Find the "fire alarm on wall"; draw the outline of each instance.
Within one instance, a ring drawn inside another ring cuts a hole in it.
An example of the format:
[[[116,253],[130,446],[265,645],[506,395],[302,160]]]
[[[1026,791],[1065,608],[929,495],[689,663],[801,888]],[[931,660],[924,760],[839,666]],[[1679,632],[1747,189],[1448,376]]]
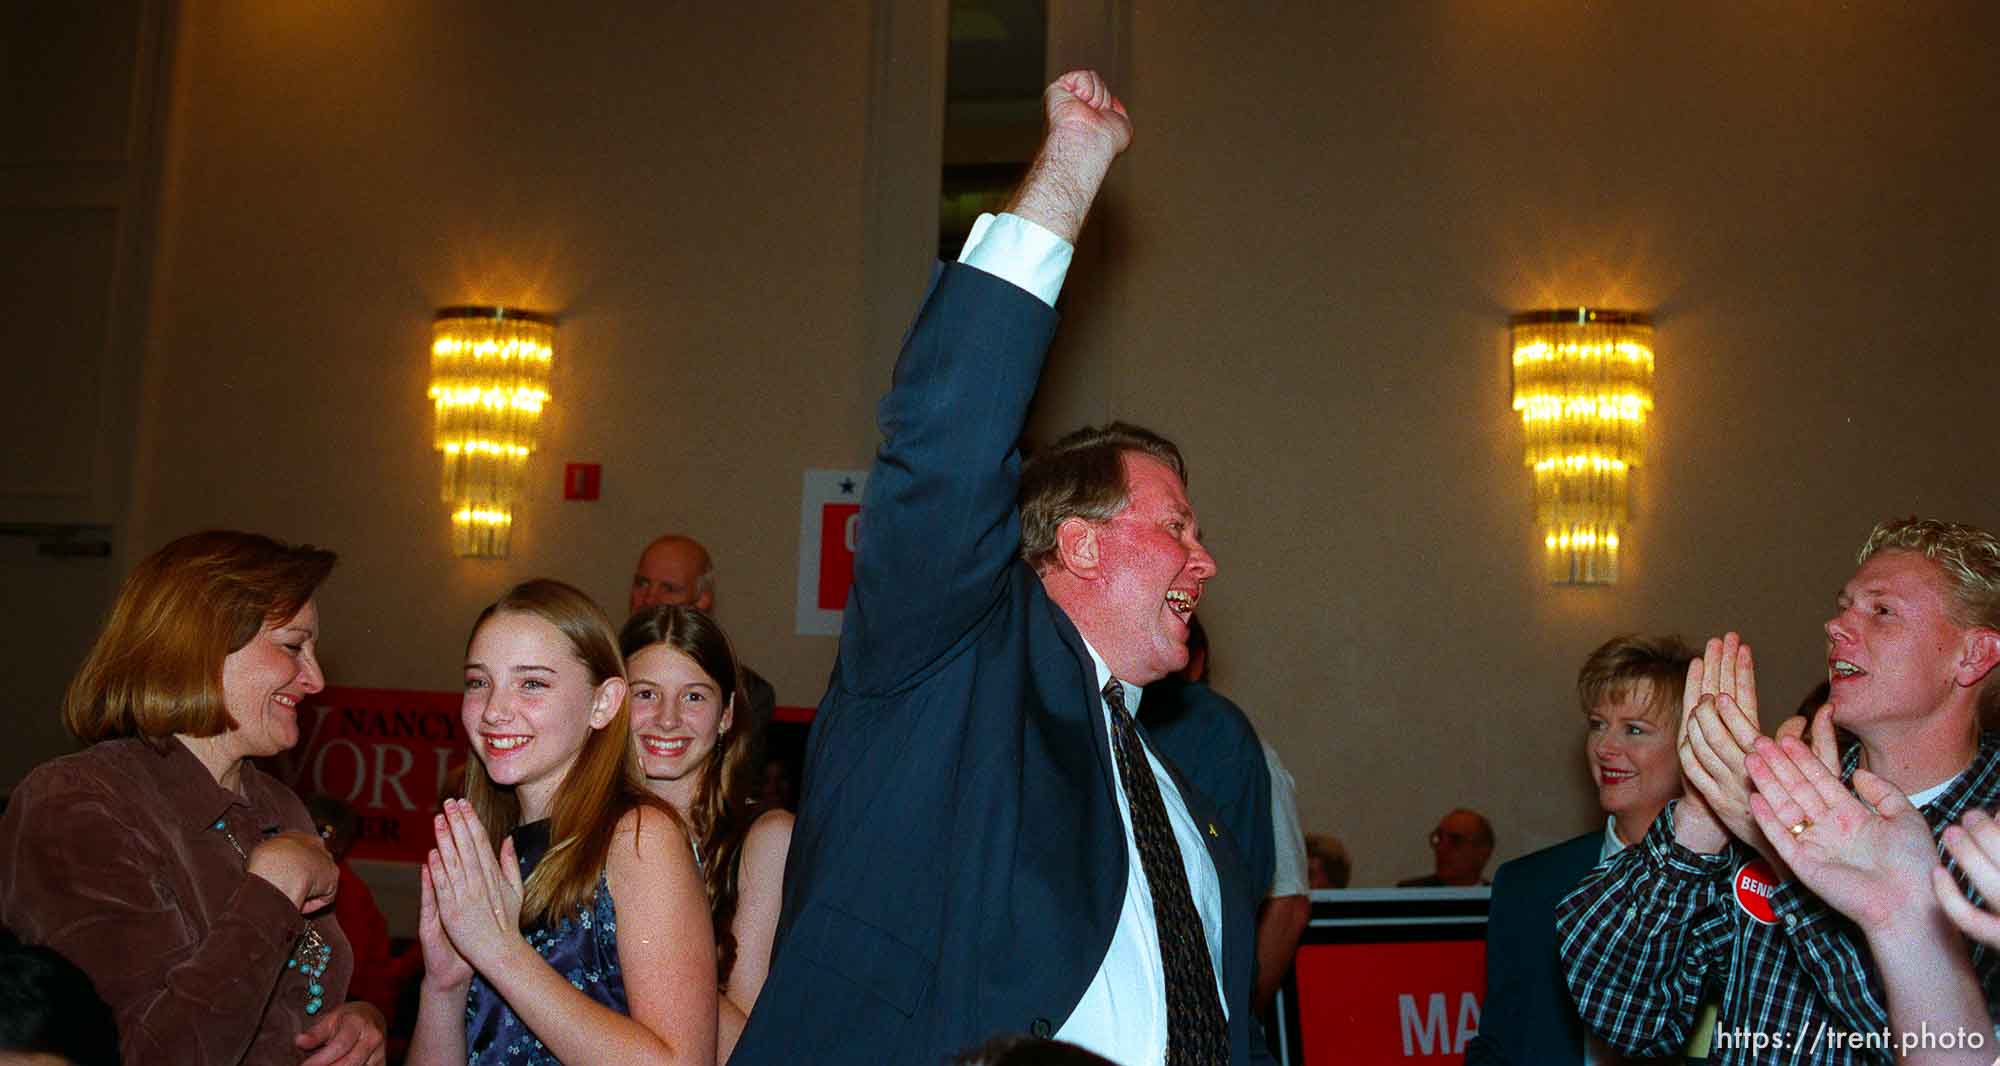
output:
[[[575,500],[590,501],[599,499],[601,465],[596,463],[573,463],[565,464],[564,483],[564,500]]]

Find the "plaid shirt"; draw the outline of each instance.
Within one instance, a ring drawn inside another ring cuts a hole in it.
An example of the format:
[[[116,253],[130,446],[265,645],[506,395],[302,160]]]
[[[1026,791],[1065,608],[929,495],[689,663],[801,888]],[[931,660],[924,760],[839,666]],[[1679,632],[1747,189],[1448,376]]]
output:
[[[1732,838],[1721,853],[1702,855],[1674,842],[1672,804],[1641,842],[1590,873],[1558,906],[1556,924],[1568,984],[1585,1025],[1627,1055],[1678,1054],[1688,1043],[1704,988],[1721,989],[1711,1063],[1891,1064],[1895,1059],[1895,1034],[1887,1034],[1886,997],[1859,929],[1795,881],[1784,882],[1769,897],[1778,921],[1766,926],[1737,905],[1732,875],[1757,854]],[[1935,837],[1969,807],[1992,808],[2000,797],[2000,734],[1985,733],[1973,764],[1923,809]],[[1991,1007],[2000,1004],[2000,953],[1975,943],[1971,957]],[[1851,775],[1860,754],[1857,745],[1843,757],[1843,780]],[[1945,865],[1966,884],[1947,856]]]

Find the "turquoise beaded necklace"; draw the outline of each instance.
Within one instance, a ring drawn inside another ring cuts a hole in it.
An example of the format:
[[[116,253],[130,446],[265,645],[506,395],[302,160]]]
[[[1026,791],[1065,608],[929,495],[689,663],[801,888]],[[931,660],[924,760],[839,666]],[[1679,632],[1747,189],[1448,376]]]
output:
[[[308,979],[305,1009],[307,1016],[317,1015],[324,1006],[324,990],[321,980],[332,958],[332,947],[318,930],[316,921],[308,920],[305,931],[299,938],[286,965],[287,970],[297,970]],[[220,832],[245,863],[247,869],[248,855],[226,825],[226,819],[218,818],[211,828]]]

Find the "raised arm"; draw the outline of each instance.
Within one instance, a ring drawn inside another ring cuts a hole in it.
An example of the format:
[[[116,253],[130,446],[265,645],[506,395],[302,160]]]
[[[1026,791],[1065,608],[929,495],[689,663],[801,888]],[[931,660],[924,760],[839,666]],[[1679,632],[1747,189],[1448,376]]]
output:
[[[1974,808],[1963,811],[1957,824],[1943,826],[1941,840],[1952,861],[1930,871],[1934,892],[1950,921],[1973,941],[1972,966],[1984,993],[1989,1015],[2000,1019],[2000,919],[1993,910],[2000,899],[2000,826],[1987,811]],[[1960,878],[1969,884],[1961,888]]]
[[[1018,441],[1056,323],[1052,303],[1073,242],[1112,162],[1129,142],[1132,130],[1122,108],[1095,73],[1079,72],[1063,76],[1044,93],[1048,129],[1033,166],[1000,222],[983,222],[962,263],[944,267],[908,335],[877,419],[884,439],[868,482],[863,507],[854,585],[841,646],[842,685],[858,693],[891,691],[919,675],[965,635],[996,599],[1003,575],[1018,549]]]
[[[1782,858],[1760,831],[1749,809],[1750,780],[1744,763],[1760,733],[1752,647],[1732,632],[1707,642],[1703,655],[1690,664],[1678,752],[1692,800],[1683,800],[1677,841],[1697,852],[1718,852],[1725,832],[1759,854],[1785,878]]]
[[[1007,212],[1036,223],[1070,244],[1074,244],[1114,159],[1131,144],[1133,129],[1124,107],[1096,71],[1066,73],[1044,91],[1047,133],[1024,181],[1006,206]]]

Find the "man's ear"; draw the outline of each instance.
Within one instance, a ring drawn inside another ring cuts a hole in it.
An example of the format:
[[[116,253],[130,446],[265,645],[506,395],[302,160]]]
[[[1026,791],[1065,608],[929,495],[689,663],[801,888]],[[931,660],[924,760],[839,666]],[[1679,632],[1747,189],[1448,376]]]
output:
[[[1979,685],[2000,663],[2000,631],[1979,627],[1968,630],[1961,659],[1957,665],[1956,678],[1961,686],[1970,687]]]
[[[1080,578],[1093,578],[1100,564],[1100,542],[1097,527],[1083,518],[1072,516],[1059,523],[1056,538],[1056,554],[1060,568]]]

